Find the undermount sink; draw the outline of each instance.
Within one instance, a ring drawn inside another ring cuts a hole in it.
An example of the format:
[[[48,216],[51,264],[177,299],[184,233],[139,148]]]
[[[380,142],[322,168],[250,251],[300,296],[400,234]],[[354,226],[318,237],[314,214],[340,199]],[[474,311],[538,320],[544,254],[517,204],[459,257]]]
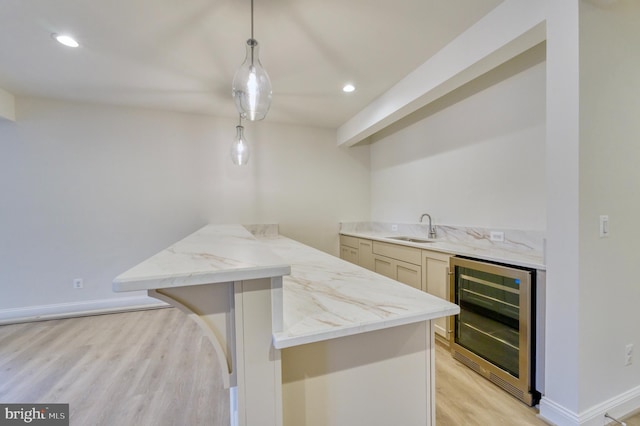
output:
[[[390,236],[385,238],[396,240],[408,242],[421,243],[432,243],[436,240],[424,239],[416,237],[400,236]]]

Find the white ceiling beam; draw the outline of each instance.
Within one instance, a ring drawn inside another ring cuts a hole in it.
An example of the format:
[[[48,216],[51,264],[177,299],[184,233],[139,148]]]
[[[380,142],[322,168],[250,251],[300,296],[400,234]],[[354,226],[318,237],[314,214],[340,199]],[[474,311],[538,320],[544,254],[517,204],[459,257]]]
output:
[[[1,88],[0,89],[0,119],[4,119],[12,121],[16,121],[15,112],[15,96]]]
[[[406,77],[337,129],[337,143],[341,146],[353,146],[386,127],[516,56],[546,39],[545,2],[541,0],[507,0],[492,11]]]

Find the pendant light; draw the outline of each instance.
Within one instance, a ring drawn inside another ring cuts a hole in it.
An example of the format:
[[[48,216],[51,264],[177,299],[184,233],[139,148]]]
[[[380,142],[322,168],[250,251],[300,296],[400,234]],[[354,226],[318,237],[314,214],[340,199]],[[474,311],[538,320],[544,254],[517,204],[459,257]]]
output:
[[[251,0],[251,38],[247,40],[246,47],[246,56],[244,62],[235,74],[232,85],[232,92],[238,112],[246,119],[253,121],[260,120],[265,118],[270,107],[272,92],[271,83],[268,75],[266,71],[262,66],[259,59],[259,47],[258,42],[254,39],[253,28],[253,0]]]
[[[230,152],[232,161],[235,165],[247,165],[249,160],[250,152],[250,148],[248,143],[244,136],[244,128],[242,125],[242,114],[239,117],[239,123],[236,127],[236,136],[232,144]]]

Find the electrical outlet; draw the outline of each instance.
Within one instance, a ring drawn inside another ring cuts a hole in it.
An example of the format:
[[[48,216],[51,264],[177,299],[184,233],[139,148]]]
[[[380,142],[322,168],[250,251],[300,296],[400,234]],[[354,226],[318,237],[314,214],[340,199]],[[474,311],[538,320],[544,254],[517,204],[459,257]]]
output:
[[[391,230],[393,231],[397,231],[398,229],[398,225],[396,224],[392,224],[391,226]]]
[[[633,344],[627,344],[625,347],[625,366],[628,366],[632,364],[633,358]]]
[[[490,234],[490,240],[493,241],[500,242],[504,242],[504,232],[500,231],[491,231]]]
[[[73,288],[76,289],[82,289],[83,287],[83,279],[81,278],[77,278],[73,280]]]

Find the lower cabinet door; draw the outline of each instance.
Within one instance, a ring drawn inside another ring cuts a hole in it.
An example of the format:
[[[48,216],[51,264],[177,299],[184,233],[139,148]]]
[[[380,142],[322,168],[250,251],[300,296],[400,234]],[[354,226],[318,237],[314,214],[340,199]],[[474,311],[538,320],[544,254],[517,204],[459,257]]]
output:
[[[442,253],[431,252],[423,251],[423,266],[425,274],[425,291],[443,299],[449,300],[449,255]],[[433,320],[435,332],[447,342],[449,338],[449,317],[444,317]]]
[[[396,279],[395,260],[381,256],[376,255],[374,258],[374,271],[389,278]]]
[[[358,247],[359,265],[360,266],[373,271],[375,267],[374,264],[374,257],[372,247],[372,241],[368,240],[360,239]]]
[[[420,266],[400,261],[396,261],[396,267],[395,265],[396,275],[396,279],[401,282],[405,284],[409,285],[417,289],[422,290],[422,275]]]
[[[374,254],[374,271],[383,275],[418,289],[422,289],[422,270],[420,266]]]

